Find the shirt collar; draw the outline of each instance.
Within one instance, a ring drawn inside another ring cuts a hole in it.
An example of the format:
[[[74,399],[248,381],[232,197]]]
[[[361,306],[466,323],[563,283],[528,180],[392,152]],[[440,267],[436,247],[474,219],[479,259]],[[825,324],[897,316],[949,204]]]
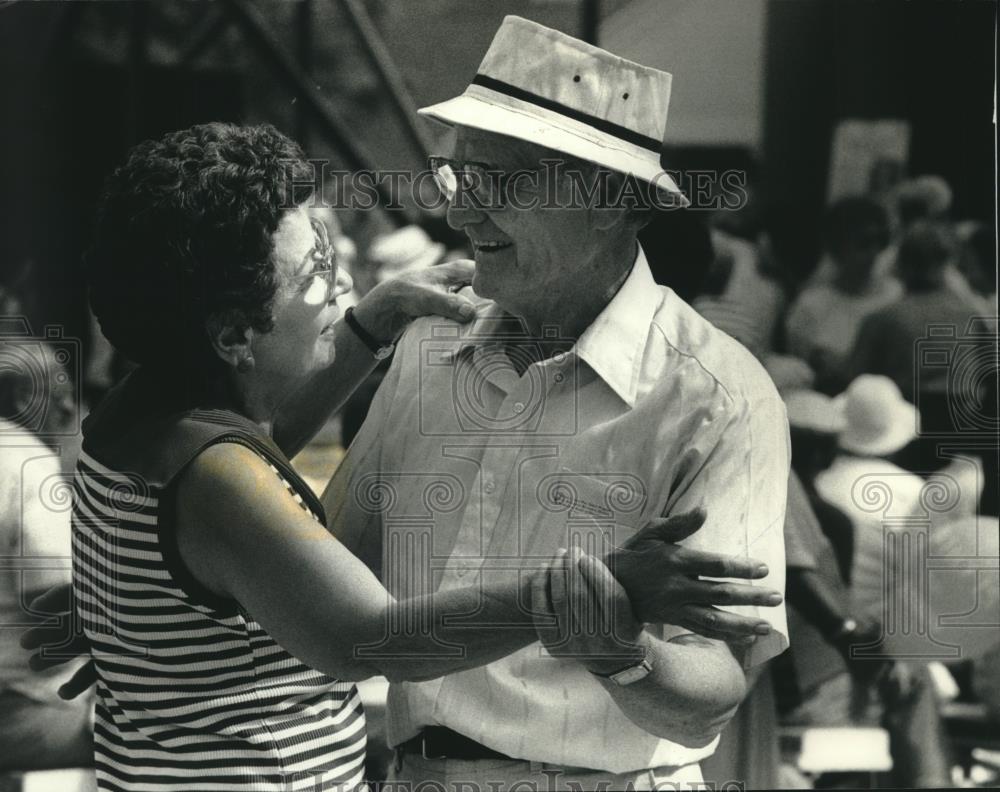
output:
[[[637,244],[637,254],[629,275],[612,299],[579,338],[571,351],[590,366],[599,377],[630,407],[634,406],[642,358],[652,320],[661,300],[660,290],[654,280],[642,247]],[[481,310],[475,321],[461,327],[456,355],[475,347],[525,335],[524,327],[520,320],[508,314],[495,303],[489,303]]]
[[[661,300],[660,290],[654,280],[643,250],[637,244],[637,254],[631,272],[613,298],[577,341],[574,350],[630,407],[634,406],[643,354],[645,349],[651,323]]]

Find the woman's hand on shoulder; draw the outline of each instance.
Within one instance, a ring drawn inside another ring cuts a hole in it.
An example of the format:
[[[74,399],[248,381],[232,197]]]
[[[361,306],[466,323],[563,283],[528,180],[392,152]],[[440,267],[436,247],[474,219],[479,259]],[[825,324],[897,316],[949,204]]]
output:
[[[407,271],[376,286],[355,306],[355,313],[362,325],[379,340],[390,341],[396,339],[413,319],[427,315],[439,315],[464,324],[475,317],[475,303],[457,292],[471,283],[475,268],[474,262],[465,258],[433,266]]]

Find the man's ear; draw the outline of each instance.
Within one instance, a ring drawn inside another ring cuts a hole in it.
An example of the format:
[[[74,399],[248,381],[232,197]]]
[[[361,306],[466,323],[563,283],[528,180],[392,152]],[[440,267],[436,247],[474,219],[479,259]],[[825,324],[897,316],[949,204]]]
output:
[[[206,322],[206,330],[213,349],[218,356],[235,370],[241,362],[252,358],[252,351],[253,331],[242,318],[232,314],[227,315],[212,315]]]

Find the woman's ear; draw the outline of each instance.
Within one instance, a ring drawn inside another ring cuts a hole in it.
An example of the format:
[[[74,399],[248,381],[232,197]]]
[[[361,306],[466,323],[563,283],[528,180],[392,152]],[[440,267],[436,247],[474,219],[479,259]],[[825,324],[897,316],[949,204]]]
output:
[[[232,315],[216,315],[209,318],[206,322],[206,330],[211,344],[216,354],[225,362],[233,368],[244,373],[253,367],[253,356],[252,352],[253,330],[243,321]]]

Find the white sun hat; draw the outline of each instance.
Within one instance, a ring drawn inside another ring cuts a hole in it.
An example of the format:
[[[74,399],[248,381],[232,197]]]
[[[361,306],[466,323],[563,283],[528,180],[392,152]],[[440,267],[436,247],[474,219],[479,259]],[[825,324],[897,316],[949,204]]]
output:
[[[821,393],[812,390],[802,389],[784,395],[787,416],[790,426],[826,434],[839,434],[845,429],[846,424],[841,406],[835,403],[833,399]]]
[[[896,384],[885,376],[865,374],[858,377],[849,385],[846,391],[832,401],[836,408],[842,410],[846,425],[839,438],[839,445],[846,451],[867,456],[887,456],[900,450],[919,434],[919,414],[915,406],[905,400]]]
[[[516,16],[505,17],[469,87],[459,96],[417,111],[449,126],[464,126],[520,139],[633,176],[656,186],[678,206],[690,203],[670,175],[664,171],[661,160],[672,78],[669,73],[637,64],[550,28]]]
[[[415,225],[410,225],[379,236],[373,241],[368,250],[368,259],[376,267],[375,278],[377,282],[383,282],[410,270],[431,266],[439,262],[446,252],[445,244],[434,242],[422,228]]]

